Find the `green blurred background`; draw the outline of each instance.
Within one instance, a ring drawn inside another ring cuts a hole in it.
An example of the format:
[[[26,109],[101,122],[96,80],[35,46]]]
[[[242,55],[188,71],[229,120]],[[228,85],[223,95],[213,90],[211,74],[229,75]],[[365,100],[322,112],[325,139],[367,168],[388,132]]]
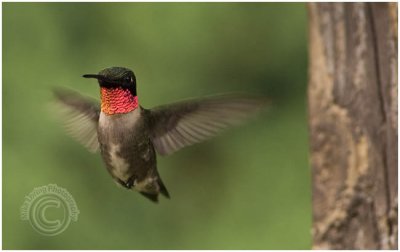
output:
[[[3,3],[3,249],[308,249],[311,245],[311,202],[306,113],[307,50],[306,9],[304,4],[279,3]],[[137,76],[139,100],[145,108],[185,98],[223,92],[240,91],[265,94],[273,100],[273,106],[250,123],[228,131],[214,139],[185,149],[171,156],[157,159],[159,170],[172,196],[171,200],[162,199],[158,206],[138,194],[117,187],[106,171],[99,155],[89,153],[66,134],[48,106],[52,100],[51,88],[55,86],[67,86],[94,97],[98,97],[98,87],[95,82],[81,78],[81,74],[97,72],[108,66],[125,66],[134,70]],[[28,222],[20,220],[19,212],[25,196],[35,188],[51,183],[66,188],[73,196],[80,210],[79,219],[60,235],[52,237],[43,236],[33,230]]]

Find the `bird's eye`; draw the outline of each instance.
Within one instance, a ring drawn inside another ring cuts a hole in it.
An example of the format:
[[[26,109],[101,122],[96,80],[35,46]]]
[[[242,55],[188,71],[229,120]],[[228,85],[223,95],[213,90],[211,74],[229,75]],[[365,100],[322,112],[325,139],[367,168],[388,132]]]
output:
[[[125,77],[125,79],[126,82],[131,82],[132,80],[133,79],[129,76]]]

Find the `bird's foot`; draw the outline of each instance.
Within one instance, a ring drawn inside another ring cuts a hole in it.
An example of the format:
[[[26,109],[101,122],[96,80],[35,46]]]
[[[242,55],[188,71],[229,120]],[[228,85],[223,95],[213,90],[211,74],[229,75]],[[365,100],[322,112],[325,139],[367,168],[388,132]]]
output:
[[[134,184],[134,178],[133,176],[129,178],[126,182],[120,179],[118,179],[118,183],[124,187],[124,188],[128,189],[132,189],[132,188]]]

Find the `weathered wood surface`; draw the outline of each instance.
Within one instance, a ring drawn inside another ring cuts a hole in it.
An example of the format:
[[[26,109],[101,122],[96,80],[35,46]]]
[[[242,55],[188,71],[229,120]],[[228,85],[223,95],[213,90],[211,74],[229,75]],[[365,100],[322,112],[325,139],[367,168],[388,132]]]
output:
[[[397,249],[397,186],[397,158],[397,85],[397,3],[309,3],[309,85],[308,89],[311,160],[313,179],[313,230],[314,248],[325,249]]]

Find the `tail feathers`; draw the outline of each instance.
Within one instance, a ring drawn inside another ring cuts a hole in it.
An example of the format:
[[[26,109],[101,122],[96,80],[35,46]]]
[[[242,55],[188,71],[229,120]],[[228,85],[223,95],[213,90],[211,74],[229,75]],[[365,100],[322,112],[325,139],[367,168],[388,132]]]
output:
[[[159,187],[159,193],[160,193],[167,198],[171,198],[170,197],[169,193],[161,179],[162,178],[158,178],[157,181],[157,183]],[[158,203],[158,192],[151,193],[147,192],[145,192],[141,191],[140,194],[141,194],[152,201],[156,203]]]
[[[156,203],[158,203],[158,194],[153,194],[144,192],[140,192],[140,194],[141,194],[152,201]]]
[[[167,198],[169,199],[170,197],[169,193],[167,189],[162,181],[160,177],[159,176],[158,181],[159,189],[161,194]]]

